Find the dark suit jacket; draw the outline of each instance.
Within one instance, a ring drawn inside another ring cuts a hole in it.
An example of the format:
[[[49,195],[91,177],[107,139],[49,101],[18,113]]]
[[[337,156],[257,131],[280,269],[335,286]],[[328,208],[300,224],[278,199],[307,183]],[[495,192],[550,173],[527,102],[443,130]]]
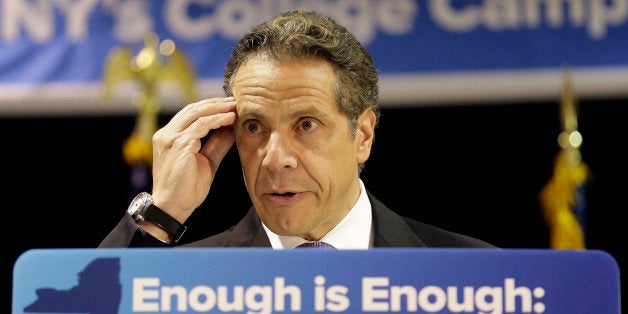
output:
[[[373,208],[374,240],[374,247],[461,247],[496,248],[492,244],[464,235],[452,232],[396,214],[367,191],[367,194]],[[242,220],[223,232],[200,240],[181,245],[185,247],[270,247],[271,245],[255,209],[251,208]],[[122,220],[107,236],[98,247],[129,247],[168,246],[140,230],[129,214],[125,214]]]

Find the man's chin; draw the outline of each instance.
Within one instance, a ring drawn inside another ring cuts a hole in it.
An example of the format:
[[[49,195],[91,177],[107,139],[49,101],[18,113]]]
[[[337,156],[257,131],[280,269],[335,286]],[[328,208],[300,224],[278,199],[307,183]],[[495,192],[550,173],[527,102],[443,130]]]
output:
[[[304,230],[303,225],[296,223],[283,220],[276,220],[270,223],[265,223],[268,228],[273,232],[278,235],[283,236],[295,236],[304,238],[305,233],[306,235],[308,230]]]

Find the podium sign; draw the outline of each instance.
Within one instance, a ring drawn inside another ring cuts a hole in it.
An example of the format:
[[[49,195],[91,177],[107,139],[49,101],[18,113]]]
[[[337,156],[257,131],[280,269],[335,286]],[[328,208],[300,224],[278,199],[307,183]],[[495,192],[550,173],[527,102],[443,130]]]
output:
[[[438,249],[382,248],[367,250],[318,251],[314,250],[274,250],[267,248],[135,248],[131,249],[33,249],[22,254],[14,264],[12,313],[80,313],[103,314],[152,313],[461,313],[489,313],[620,314],[619,269],[614,259],[606,252],[597,250],[571,251],[536,249]]]

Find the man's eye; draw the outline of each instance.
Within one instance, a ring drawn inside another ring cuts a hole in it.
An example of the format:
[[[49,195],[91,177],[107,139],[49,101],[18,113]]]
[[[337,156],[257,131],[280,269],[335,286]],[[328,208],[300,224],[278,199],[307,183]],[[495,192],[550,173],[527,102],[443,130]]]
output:
[[[307,131],[314,129],[316,126],[316,122],[312,120],[305,120],[301,122],[300,127],[302,130]]]
[[[249,121],[245,123],[244,128],[250,133],[255,133],[259,132],[260,129],[259,124],[256,123],[251,121]]]

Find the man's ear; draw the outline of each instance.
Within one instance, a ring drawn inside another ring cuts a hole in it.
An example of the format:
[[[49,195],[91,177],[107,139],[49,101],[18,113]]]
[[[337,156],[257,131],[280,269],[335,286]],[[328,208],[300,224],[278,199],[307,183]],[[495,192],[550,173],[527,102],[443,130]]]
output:
[[[372,146],[374,140],[375,130],[376,116],[373,110],[370,108],[363,112],[360,116],[357,121],[356,136],[356,140],[357,158],[356,162],[360,163],[364,163],[369,158]]]

